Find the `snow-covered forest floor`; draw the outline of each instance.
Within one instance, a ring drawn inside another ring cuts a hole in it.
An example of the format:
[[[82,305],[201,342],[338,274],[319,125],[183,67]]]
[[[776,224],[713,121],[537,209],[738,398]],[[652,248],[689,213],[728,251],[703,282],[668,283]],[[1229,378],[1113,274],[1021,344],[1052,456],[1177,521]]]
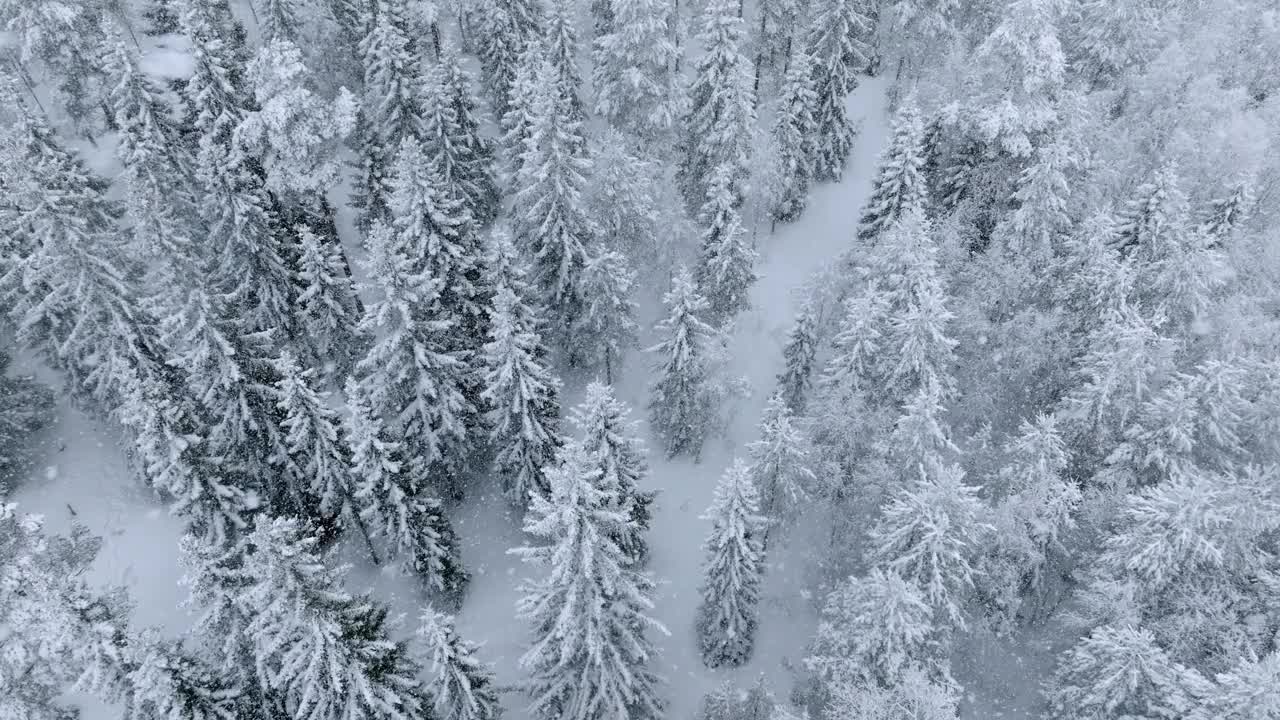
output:
[[[699,518],[711,501],[717,477],[756,435],[755,423],[767,398],[764,390],[738,403],[726,433],[707,444],[698,463],[651,452],[648,488],[660,491],[651,534],[651,570],[660,583],[655,614],[672,634],[659,639],[659,669],[668,679],[669,718],[692,717],[703,694],[726,680],[745,687],[761,675],[778,698],[786,698],[816,625],[821,596],[813,546],[826,542],[823,517],[809,517],[772,549],[761,607],[760,629],[753,661],[737,669],[708,670],[698,658],[693,627],[701,580],[702,542],[709,524]],[[12,497],[24,511],[45,515],[49,532],[64,532],[74,520],[105,540],[94,570],[96,583],[126,585],[135,603],[135,623],[177,633],[189,625],[177,542],[184,525],[133,479],[117,430],[91,418],[61,398],[55,422],[41,434],[32,476]],[[750,388],[770,388],[780,367],[782,343],[795,315],[797,293],[812,274],[849,246],[886,138],[888,118],[885,81],[866,79],[849,98],[850,116],[860,128],[844,180],[814,187],[806,212],[797,222],[778,225],[772,233],[764,222],[756,235],[760,277],[753,289],[753,308],[739,317],[731,346],[729,374],[746,378]],[[527,570],[507,550],[524,542],[508,504],[493,496],[475,496],[454,515],[465,561],[475,574],[458,618],[460,632],[484,645],[483,658],[494,664],[500,684],[509,685],[519,679],[516,662],[527,641],[525,626],[513,617],[518,587]],[[1031,672],[1002,645],[989,643],[960,677],[974,682],[967,692],[972,717],[1021,716],[1039,696]],[[413,579],[378,573],[353,549],[351,584],[372,588],[411,622],[423,601]],[[643,329],[639,351],[632,351],[617,390],[641,423],[651,360],[643,351],[651,336]],[[652,288],[640,294],[642,322],[656,318],[661,293]],[[34,372],[55,385],[58,379],[26,356],[17,359],[16,372]],[[587,378],[566,377],[565,406],[576,404]],[[512,718],[523,718],[524,696],[508,692],[503,699]],[[110,717],[86,712],[86,720]],[[85,696],[86,710],[98,702]]]

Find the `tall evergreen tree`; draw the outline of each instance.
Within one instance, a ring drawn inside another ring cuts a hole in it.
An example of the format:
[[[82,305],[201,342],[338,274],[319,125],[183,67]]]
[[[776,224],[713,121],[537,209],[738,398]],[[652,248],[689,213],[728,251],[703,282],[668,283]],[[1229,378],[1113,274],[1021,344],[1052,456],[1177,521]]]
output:
[[[748,175],[755,116],[754,102],[747,60],[743,53],[745,33],[736,2],[732,0],[711,0],[703,10],[702,27],[699,37],[706,53],[696,63],[694,81],[689,91],[690,105],[685,121],[685,135],[682,141],[682,157],[677,177],[689,208],[699,208],[712,197],[719,172],[725,176],[718,181],[731,192],[733,208],[741,207],[744,194],[743,185]]]
[[[574,14],[576,4],[562,0],[547,0],[548,6],[544,41],[547,58],[554,71],[558,91],[562,99],[568,103],[571,117],[579,121],[585,120],[585,112],[581,98],[582,80],[578,65],[578,41]]]
[[[462,565],[456,535],[438,499],[427,495],[422,464],[407,456],[402,443],[390,439],[381,418],[374,412],[365,389],[353,379],[348,378],[345,391],[349,413],[345,423],[354,487],[353,493],[359,504],[363,519],[391,548],[405,570],[419,576],[429,589],[458,595],[465,587],[470,577]]]
[[[522,157],[520,183],[514,208],[513,229],[517,241],[533,259],[533,276],[551,316],[550,328],[553,335],[563,336],[582,311],[581,276],[597,231],[581,199],[591,161],[585,156],[580,123],[572,119],[568,105],[557,93],[552,77],[540,72],[534,106],[533,121]]]
[[[761,511],[772,524],[780,524],[790,517],[794,516],[799,505],[816,494],[816,478],[803,436],[796,426],[790,409],[778,394],[773,394],[769,400],[760,423],[760,439],[747,445],[750,457],[749,476],[759,494]],[[767,541],[767,531],[761,539],[763,543]]]
[[[360,304],[350,277],[345,256],[335,238],[322,238],[305,226],[299,224],[294,231],[298,239],[298,278],[300,292],[297,298],[299,324],[317,361],[334,365],[333,376],[340,376],[350,371],[366,341],[357,331]]]
[[[921,171],[924,163],[923,150],[923,125],[918,111],[912,101],[908,100],[899,110],[893,121],[892,137],[888,146],[881,156],[880,167],[858,229],[858,237],[862,242],[871,243],[911,208],[923,208],[925,203],[925,186]]]
[[[598,487],[606,494],[606,501],[610,507],[623,513],[627,520],[609,534],[616,545],[637,564],[647,556],[648,544],[644,534],[649,528],[656,491],[642,491],[639,486],[648,472],[643,442],[637,435],[626,405],[616,399],[610,386],[597,382],[587,385],[584,401],[572,410],[570,417],[572,423],[581,435],[581,448],[600,471]]]
[[[784,368],[777,378],[779,395],[793,413],[799,415],[804,413],[813,383],[813,373],[817,350],[816,323],[812,308],[806,303],[797,315],[783,349]]]
[[[495,217],[501,199],[493,173],[493,152],[488,139],[480,135],[474,97],[471,93],[469,78],[462,70],[455,55],[449,54],[428,73],[424,88],[423,109],[425,125],[423,131],[425,152],[440,179],[441,186],[450,200],[458,202],[477,223],[487,223]]]
[[[722,322],[729,321],[738,313],[750,307],[750,286],[758,279],[753,268],[757,254],[747,243],[739,212],[736,208],[733,171],[729,165],[720,165],[711,172],[707,201],[701,207],[700,220],[704,225],[700,262],[696,274],[699,290],[708,301],[708,316]]]
[[[405,244],[402,235],[382,226],[375,226],[368,237],[370,283],[381,296],[366,307],[360,330],[380,338],[357,365],[376,413],[394,420],[407,438],[406,451],[413,455],[433,473],[444,473],[440,481],[453,482],[464,461],[468,438],[466,422],[473,411],[464,393],[467,365],[463,358],[443,345],[454,329],[450,320],[431,317],[430,311],[439,301],[441,282],[415,269],[414,248]]]
[[[707,555],[698,624],[700,649],[703,661],[708,667],[739,666],[748,661],[752,654],[758,614],[759,588],[764,568],[764,546],[763,537],[768,520],[759,514],[759,498],[745,463],[735,460],[718,483],[712,505],[703,518],[712,522],[712,528],[704,545]]]
[[[561,440],[559,434],[559,383],[546,363],[547,352],[536,330],[536,318],[530,310],[516,307],[521,301],[510,287],[499,286],[493,299],[489,342],[484,346],[485,388],[482,395],[489,409],[492,442],[498,449],[496,464],[503,481],[504,492],[516,503],[524,506],[531,494],[545,494],[548,489],[543,475],[553,461]]]
[[[173,0],[148,0],[142,13],[143,19],[147,21],[146,35],[164,35],[178,32],[180,28],[178,12],[174,6]]]
[[[638,328],[634,319],[637,303],[631,298],[636,279],[623,254],[615,251],[602,251],[587,258],[578,286],[583,305],[581,315],[575,319],[570,334],[574,346],[569,349],[574,363],[589,368],[604,368],[606,381],[612,381],[615,371],[619,371],[624,352],[635,345]]]
[[[458,634],[452,617],[427,608],[422,613],[416,635],[424,646],[429,663],[429,678],[426,689],[434,699],[434,709],[440,720],[497,720],[503,715],[492,670],[475,657],[478,646],[465,640]]]
[[[852,143],[854,131],[847,114],[846,105],[848,95],[856,86],[856,74],[866,67],[868,61],[861,39],[867,34],[868,22],[862,10],[861,0],[836,0],[820,4],[814,16],[808,42],[813,59],[814,87],[817,97],[815,115],[816,131],[813,139],[815,179],[836,181],[842,177]]]
[[[531,710],[540,718],[570,720],[594,720],[607,717],[660,718],[664,705],[656,693],[661,680],[649,667],[657,654],[648,631],[665,629],[649,616],[654,581],[632,568],[630,559],[608,538],[608,529],[626,521],[623,515],[607,508],[605,495],[598,487],[598,472],[580,447],[571,443],[563,452],[559,464],[548,474],[549,496],[534,495],[524,528],[538,543],[512,551],[534,567],[545,568],[546,576],[524,585],[518,611],[532,626],[532,643],[519,662],[530,675],[527,687],[532,699]]]
[[[390,221],[389,199],[395,156],[405,139],[420,136],[422,121],[418,84],[417,61],[410,50],[411,39],[404,0],[372,0],[372,22],[359,47],[364,70],[364,97],[359,129],[360,177],[354,202],[361,210],[362,225],[367,229],[374,221]]]
[[[608,0],[612,22],[607,32],[598,36],[593,45],[593,85],[595,92],[595,112],[609,120],[614,126],[651,141],[668,135],[681,117],[683,106],[677,73],[680,51],[670,35],[671,9],[668,3],[651,0]]]
[[[719,332],[699,317],[708,309],[708,302],[698,293],[688,272],[682,269],[674,278],[672,288],[663,298],[669,315],[656,327],[663,340],[648,350],[661,358],[657,370],[659,376],[650,387],[649,411],[651,423],[663,441],[668,458],[685,452],[698,457],[715,409],[709,386],[711,369],[708,356],[710,345],[718,339]]]
[[[344,720],[359,720],[372,717],[411,718],[428,714],[430,703],[417,677],[418,669],[404,644],[392,640],[387,625],[387,609],[365,596],[353,596],[341,587],[345,568],[329,568],[317,548],[317,540],[295,519],[284,518],[272,520],[262,519],[248,540],[254,551],[246,554],[244,572],[250,581],[243,600],[254,616],[248,628],[252,636],[256,663],[269,685],[280,691],[292,716]]]
[[[507,113],[511,102],[511,87],[519,64],[518,60],[529,42],[543,36],[544,10],[540,0],[486,0],[477,34],[478,53],[484,74],[484,82],[489,92],[491,106],[496,116],[501,117]]]
[[[778,99],[772,134],[777,154],[775,170],[779,187],[777,204],[770,210],[774,218],[785,221],[794,219],[802,213],[806,205],[809,188],[814,176],[814,166],[816,122],[814,115],[817,108],[817,96],[814,90],[814,76],[810,55],[798,44],[791,56],[784,84]]]

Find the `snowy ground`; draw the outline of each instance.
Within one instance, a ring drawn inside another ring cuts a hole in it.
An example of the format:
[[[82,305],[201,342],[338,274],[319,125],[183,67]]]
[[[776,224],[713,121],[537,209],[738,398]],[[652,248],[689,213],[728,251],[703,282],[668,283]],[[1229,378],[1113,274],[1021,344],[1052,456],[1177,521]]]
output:
[[[820,511],[776,543],[770,559],[754,661],[736,670],[707,670],[698,658],[693,631],[706,522],[699,519],[725,466],[756,436],[755,425],[781,361],[781,346],[795,311],[794,290],[848,245],[886,134],[885,84],[869,79],[849,98],[850,112],[861,128],[843,183],[814,187],[807,211],[799,221],[758,235],[761,278],[754,289],[754,308],[740,317],[732,346],[731,372],[745,377],[757,395],[740,403],[725,437],[710,441],[699,463],[651,457],[650,487],[660,491],[651,535],[651,569],[660,582],[655,613],[671,632],[660,640],[659,670],[667,677],[668,718],[692,718],[703,693],[726,680],[748,686],[761,674],[780,700],[786,698],[816,624],[815,570],[808,558],[821,554],[805,550],[822,547]],[[13,497],[24,511],[45,515],[50,531],[64,531],[74,519],[105,539],[92,581],[129,586],[136,605],[135,624],[177,633],[189,625],[176,542],[182,525],[131,479],[123,445],[113,429],[93,420],[63,400],[56,423],[38,438],[40,458],[30,479]],[[500,683],[508,687],[521,679],[517,662],[526,640],[525,626],[513,617],[518,586],[527,570],[505,551],[523,542],[518,523],[502,500],[477,495],[455,515],[466,564],[475,574],[458,621],[464,636],[485,643],[483,658],[495,664]],[[966,671],[964,679],[973,679],[970,717],[1023,716],[1034,701],[1034,684],[1005,647],[985,646],[973,656],[979,665],[1006,668],[997,673]],[[423,599],[411,581],[371,568],[353,551],[352,589],[370,589],[406,616],[404,631],[411,631]],[[628,359],[617,394],[635,408],[632,417],[642,421],[650,359],[637,352]],[[524,719],[524,698],[514,691],[504,696],[510,718]],[[657,288],[649,288],[641,318],[657,317]],[[570,379],[565,395],[566,406],[581,396],[582,381]],[[85,707],[87,720],[109,717],[113,714],[97,705]],[[30,358],[21,358],[17,371],[42,371]]]

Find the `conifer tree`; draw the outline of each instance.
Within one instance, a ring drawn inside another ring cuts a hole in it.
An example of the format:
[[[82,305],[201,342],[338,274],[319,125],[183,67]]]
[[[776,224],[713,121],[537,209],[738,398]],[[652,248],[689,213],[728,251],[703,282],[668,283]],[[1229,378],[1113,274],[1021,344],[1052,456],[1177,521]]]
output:
[[[337,414],[329,405],[327,395],[318,392],[312,387],[313,369],[303,370],[290,352],[285,351],[273,362],[280,379],[276,383],[277,400],[287,457],[281,459],[286,490],[279,494],[288,500],[278,507],[290,509],[295,516],[314,518],[325,524],[355,524],[359,529],[376,563],[377,557],[367,530],[363,524],[355,498],[347,447],[341,436]]]
[[[797,507],[816,493],[816,477],[813,471],[803,435],[794,424],[794,416],[779,394],[770,397],[759,426],[760,439],[749,444],[748,451],[750,457],[749,476],[760,497],[760,510],[772,524],[779,524],[796,513]],[[767,531],[760,540],[767,544]]]
[[[544,10],[539,0],[486,0],[477,34],[477,46],[492,109],[497,117],[503,117],[510,109],[512,86],[520,63],[519,59],[529,43],[543,36]]]
[[[429,72],[425,85],[423,102],[424,126],[424,149],[449,199],[458,202],[477,223],[487,223],[495,217],[500,198],[493,172],[492,149],[488,140],[479,134],[479,124],[475,114],[475,100],[471,94],[469,79],[460,67],[456,55],[449,54]]]
[[[820,4],[815,14],[808,42],[813,61],[814,87],[816,98],[813,169],[815,178],[821,180],[839,180],[842,176],[852,144],[854,131],[846,112],[847,97],[856,86],[856,74],[868,64],[861,38],[867,33],[868,23],[862,11],[860,0],[835,0]]]
[[[703,517],[714,525],[704,545],[707,555],[698,624],[700,649],[704,664],[711,668],[742,665],[751,658],[758,615],[759,587],[764,567],[764,534],[768,520],[760,515],[759,498],[745,463],[736,459],[718,482],[712,505]]]
[[[1244,181],[1234,185],[1226,196],[1215,199],[1209,203],[1208,210],[1199,230],[1209,239],[1208,243],[1211,248],[1223,245],[1247,218],[1254,200],[1251,186]]]
[[[544,473],[553,460],[561,441],[559,434],[559,383],[546,364],[547,352],[536,330],[536,319],[530,310],[516,307],[522,302],[511,288],[499,286],[492,301],[489,343],[484,346],[485,389],[481,395],[489,409],[492,443],[499,449],[495,461],[503,482],[504,492],[516,503],[524,505],[531,494],[545,494],[547,490]]]
[[[715,409],[709,386],[711,369],[709,361],[710,344],[718,340],[719,332],[699,317],[708,309],[708,303],[697,291],[687,270],[682,270],[674,277],[672,288],[663,298],[669,314],[656,328],[663,339],[648,351],[658,355],[657,378],[650,387],[649,411],[651,423],[663,441],[668,458],[688,452],[696,458],[699,454]]]
[[[612,21],[607,32],[598,36],[593,44],[593,85],[595,92],[595,111],[616,127],[647,140],[657,140],[669,134],[681,116],[683,106],[677,71],[680,52],[670,35],[671,11],[668,3],[651,0],[608,0]]]
[[[816,131],[815,111],[817,106],[817,96],[814,90],[814,77],[810,55],[797,45],[792,53],[784,84],[778,99],[772,136],[777,148],[776,168],[777,180],[780,184],[777,204],[770,210],[775,219],[785,221],[797,218],[804,210],[810,185],[814,177],[813,159],[816,151],[813,142]]]
[[[797,315],[783,348],[784,370],[777,376],[778,392],[781,398],[793,414],[800,415],[804,413],[813,383],[813,373],[817,350],[816,323],[812,308],[807,302]]]
[[[373,0],[372,22],[359,47],[364,70],[364,97],[359,129],[360,177],[354,202],[361,210],[362,226],[367,229],[374,221],[390,221],[389,198],[396,154],[405,140],[420,135],[422,122],[416,61],[410,50],[409,27],[404,0]]]
[[[749,172],[750,146],[755,120],[755,103],[750,83],[748,61],[742,52],[745,34],[736,3],[731,0],[713,0],[704,8],[699,38],[706,52],[696,64],[694,81],[689,91],[690,105],[685,121],[685,136],[682,140],[682,157],[677,176],[688,207],[697,208],[710,200],[715,192],[729,190],[735,210],[742,205],[744,193],[742,186]]]
[[[924,163],[923,152],[923,125],[918,111],[912,101],[908,100],[899,110],[893,121],[892,139],[881,157],[878,173],[858,229],[858,239],[865,243],[872,243],[907,211],[914,208],[924,209],[925,187],[921,171]]]
[[[640,490],[639,485],[648,472],[643,441],[637,436],[634,424],[629,418],[629,408],[615,397],[611,386],[597,382],[587,385],[584,401],[572,410],[570,420],[581,435],[581,448],[600,471],[598,488],[605,492],[610,506],[626,515],[626,521],[610,534],[615,544],[637,564],[647,556],[648,544],[645,535],[649,527],[656,492]]]
[[[434,709],[439,720],[497,720],[503,715],[492,670],[475,657],[478,646],[463,639],[455,629],[453,617],[428,608],[422,613],[416,635],[424,646],[429,664],[429,679],[425,688],[434,699]]]
[[[597,231],[581,199],[591,161],[586,158],[580,123],[573,120],[567,103],[559,97],[551,76],[540,72],[535,97],[532,126],[522,155],[520,181],[514,209],[513,230],[517,242],[533,259],[533,278],[551,315],[549,326],[553,335],[563,336],[582,311],[581,276]]]
[[[562,99],[568,103],[571,117],[579,121],[585,120],[585,112],[581,98],[582,78],[577,63],[579,53],[574,13],[575,5],[565,0],[547,0],[548,8],[544,40],[546,56],[554,72],[556,78],[556,86]]]
[[[533,641],[519,663],[529,674],[528,691],[532,699],[531,709],[538,718],[573,720],[618,717],[657,719],[664,710],[657,693],[661,680],[649,667],[657,653],[648,632],[666,630],[647,614],[652,607],[653,580],[632,568],[630,559],[608,538],[608,529],[626,521],[623,515],[607,507],[605,494],[598,488],[598,473],[583,450],[574,443],[565,447],[559,464],[548,473],[549,496],[534,495],[523,527],[538,543],[512,551],[532,566],[545,569],[546,576],[524,584],[518,613],[531,624]]]
[[[622,253],[611,251],[603,251],[587,258],[579,284],[579,289],[583,305],[581,315],[575,319],[569,335],[573,340],[573,347],[569,348],[574,364],[589,368],[604,368],[606,382],[612,381],[615,371],[619,370],[623,354],[635,344],[638,329],[634,318],[637,303],[631,298],[636,278]]]
[[[415,269],[411,253],[416,251],[402,241],[402,236],[382,226],[375,226],[368,236],[370,284],[381,296],[367,307],[360,324],[361,331],[380,338],[357,365],[374,411],[395,421],[407,440],[406,450],[432,472],[442,471],[449,477],[461,467],[467,445],[466,419],[473,411],[464,394],[467,365],[460,356],[443,345],[454,329],[451,321],[432,317],[428,312],[439,302],[441,282]]]
[[[757,278],[753,267],[758,254],[747,243],[735,199],[733,171],[728,165],[721,165],[712,171],[707,199],[701,208],[700,219],[705,228],[702,240],[702,252],[696,276],[699,290],[708,301],[708,316],[724,323],[750,307],[750,288]]]
[[[336,370],[331,374],[339,376],[350,371],[365,341],[357,332],[359,302],[347,268],[347,262],[341,247],[335,242],[336,238],[322,238],[305,226],[299,225],[294,229],[298,239],[298,277],[300,293],[297,298],[299,322],[317,361],[334,364]]]
[[[230,37],[228,22],[235,22],[217,3],[205,3],[183,0],[181,16],[182,29],[192,43],[193,72],[183,94],[185,102],[184,129],[194,133],[193,146],[198,150],[205,141],[220,149],[224,160],[229,156],[233,145],[232,134],[245,115],[247,95],[243,84],[245,67],[234,38]]]
[[[390,546],[406,571],[418,575],[429,589],[459,595],[466,585],[470,577],[461,563],[457,537],[442,508],[439,500],[427,494],[422,465],[406,455],[402,443],[391,439],[380,417],[374,412],[365,389],[353,379],[347,378],[345,392],[349,414],[344,422],[350,453],[350,470],[354,487],[353,494],[359,505],[363,521]]]
[[[143,18],[147,23],[146,35],[164,35],[178,32],[180,28],[178,13],[174,6],[173,0],[148,0],[142,13]]]
[[[507,110],[500,116],[501,134],[501,144],[503,151],[503,181],[508,193],[515,194],[520,188],[525,153],[528,147],[535,115],[535,103],[544,83],[552,83],[552,67],[547,60],[544,46],[540,39],[535,38],[525,45],[518,58],[518,63],[509,88]]]
[[[772,65],[781,57],[788,63],[787,72],[790,73],[798,56],[792,54],[796,47],[794,41],[795,32],[802,27],[801,18],[805,5],[797,0],[765,0],[758,5],[759,24],[755,38],[757,53],[755,65],[755,88],[758,95],[762,71],[762,67],[765,63]]]
[[[299,9],[306,11],[309,0],[263,0],[261,9],[256,12],[259,22],[262,37],[266,43],[277,40],[284,40],[295,42],[299,39]]]
[[[417,678],[418,669],[404,644],[391,640],[387,625],[387,609],[365,596],[352,596],[341,587],[346,567],[328,568],[315,539],[296,518],[263,518],[249,538],[253,551],[246,554],[244,572],[250,583],[243,600],[254,617],[247,628],[252,637],[256,663],[268,685],[281,693],[292,716],[341,720],[358,720],[369,717],[420,717],[429,712],[429,701]]]

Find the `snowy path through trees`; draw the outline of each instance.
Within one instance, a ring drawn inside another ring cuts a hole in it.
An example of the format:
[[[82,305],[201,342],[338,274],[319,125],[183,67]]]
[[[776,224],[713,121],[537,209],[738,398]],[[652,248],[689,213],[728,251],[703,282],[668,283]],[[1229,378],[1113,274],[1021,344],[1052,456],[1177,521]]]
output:
[[[752,309],[739,317],[731,348],[731,375],[746,377],[757,394],[737,404],[725,436],[710,439],[698,464],[684,457],[668,462],[649,439],[651,472],[644,488],[660,490],[650,537],[652,554],[649,567],[659,581],[655,613],[672,634],[657,640],[662,654],[654,668],[666,677],[667,718],[692,718],[703,694],[728,679],[744,687],[763,674],[771,691],[784,700],[816,624],[816,599],[801,593],[814,579],[804,558],[820,538],[805,537],[822,521],[800,522],[790,536],[772,547],[762,596],[760,624],[753,661],[737,669],[708,670],[699,659],[694,628],[703,559],[702,542],[710,525],[699,518],[710,503],[717,479],[734,456],[743,456],[780,366],[781,347],[796,310],[795,290],[852,243],[859,213],[886,136],[885,82],[866,78],[849,99],[850,117],[861,126],[843,182],[814,186],[806,212],[797,222],[779,225],[771,236],[765,223],[756,237],[761,279],[753,288]],[[180,632],[190,620],[177,604],[185,599],[177,541],[183,525],[134,484],[119,441],[110,428],[89,418],[63,399],[55,425],[46,431],[32,477],[12,498],[24,511],[45,514],[51,531],[60,532],[71,523],[67,502],[75,508],[77,520],[105,539],[93,580],[127,585],[134,600],[137,626],[161,625],[166,632]],[[458,618],[458,629],[466,638],[484,644],[479,656],[494,664],[500,685],[509,689],[523,679],[517,663],[527,641],[525,624],[515,619],[516,588],[529,570],[506,550],[523,542],[518,521],[494,486],[492,496],[471,498],[453,517],[473,579]],[[406,618],[399,634],[409,635],[423,599],[415,578],[401,578],[369,568],[360,548],[353,546],[347,556],[356,566],[349,581],[368,586]],[[651,357],[633,351],[617,395],[632,407],[632,418],[644,422]],[[503,698],[510,719],[525,719],[525,696],[508,691]],[[569,376],[563,400],[566,409],[580,401],[585,381]],[[112,713],[92,699],[85,702],[85,720],[106,720]],[[653,306],[641,308],[640,317],[647,320],[658,314]],[[652,341],[651,328],[642,333],[642,349]],[[655,304],[660,291],[641,298]]]

